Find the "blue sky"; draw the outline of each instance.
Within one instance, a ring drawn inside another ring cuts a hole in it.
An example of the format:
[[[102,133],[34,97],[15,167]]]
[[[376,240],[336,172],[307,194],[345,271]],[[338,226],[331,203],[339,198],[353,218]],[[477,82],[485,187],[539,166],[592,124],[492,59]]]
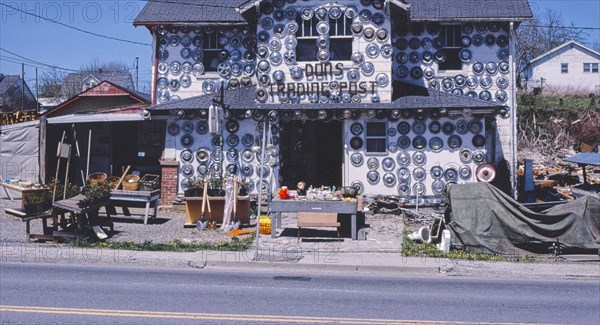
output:
[[[87,31],[118,38],[149,44],[152,40],[146,27],[133,27],[132,21],[145,4],[145,1],[122,1],[112,0],[90,1],[22,1],[2,0],[0,4],[0,47],[35,61],[68,69],[77,69],[82,65],[94,60],[102,62],[121,61],[133,67],[135,56],[139,57],[140,91],[150,86],[151,47],[115,41],[96,37],[13,10],[1,4],[19,8],[33,14],[44,16]],[[535,15],[542,12],[548,8],[560,12],[564,23],[568,25],[572,22],[575,26],[600,28],[600,0],[529,0]],[[0,72],[6,74],[20,74],[22,59],[0,50]],[[30,62],[30,66],[25,66],[25,79],[33,90],[35,83],[35,66],[39,67],[38,71],[40,75],[49,68]],[[589,43],[600,42],[600,30],[589,30]]]

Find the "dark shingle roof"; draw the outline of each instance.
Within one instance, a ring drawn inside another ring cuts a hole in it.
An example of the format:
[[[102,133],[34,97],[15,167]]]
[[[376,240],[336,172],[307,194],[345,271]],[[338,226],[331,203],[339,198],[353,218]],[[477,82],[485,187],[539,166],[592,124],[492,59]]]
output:
[[[236,9],[246,1],[244,0],[205,0],[201,1],[193,0],[158,0],[154,1],[150,0],[134,20],[134,25],[150,25],[154,23],[232,23],[245,23],[244,19]]]
[[[532,18],[533,14],[527,0],[406,0],[410,5],[410,20],[462,20],[466,19],[473,20],[484,20],[488,19],[501,20],[519,20]]]
[[[224,93],[224,102],[232,108],[230,109],[256,109],[258,106],[254,99],[255,99],[256,95],[255,96],[256,86],[250,86],[248,87],[243,87],[232,90],[226,90]],[[203,95],[197,96],[181,100],[168,102],[163,104],[157,104],[148,108],[152,110],[163,110],[186,109],[198,109],[203,108],[205,109],[212,105],[212,101],[216,95],[214,94],[205,94]]]
[[[0,80],[0,96],[2,96],[12,87],[19,81],[20,81],[20,76],[18,75],[3,75],[3,76]]]
[[[35,99],[35,95],[34,95],[26,82],[24,84],[24,99],[22,102],[22,78],[18,75],[6,75],[0,74],[0,110],[5,111],[35,110],[37,108]]]
[[[319,103],[315,104],[309,103],[302,103],[290,105],[278,104],[262,104],[255,101],[256,86],[250,86],[233,90],[226,90],[224,94],[224,102],[232,109],[279,109],[283,108],[304,109],[394,109],[437,108],[497,108],[505,106],[492,102],[483,101],[479,99],[472,99],[466,96],[460,96],[424,89],[422,95],[413,95],[401,97],[390,103]],[[147,109],[154,110],[205,109],[210,106],[215,95],[211,94],[209,95],[202,95],[177,101],[151,106]]]
[[[411,20],[483,20],[489,19],[500,20],[517,20],[528,19],[532,17],[532,12],[529,5],[528,0],[395,0],[391,2],[405,9],[405,4],[409,4],[409,11]],[[240,12],[250,11],[254,5],[255,1],[247,1],[240,6]],[[259,0],[258,2],[264,2]]]

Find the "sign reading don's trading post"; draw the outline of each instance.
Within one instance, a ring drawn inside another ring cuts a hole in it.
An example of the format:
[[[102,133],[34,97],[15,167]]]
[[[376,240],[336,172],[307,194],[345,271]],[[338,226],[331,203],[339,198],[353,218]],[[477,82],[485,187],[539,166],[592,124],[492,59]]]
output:
[[[328,96],[334,95],[341,96],[344,94],[356,95],[377,94],[378,85],[376,81],[355,81],[345,80],[346,69],[343,63],[338,63],[334,64],[327,62],[325,63],[305,64],[303,70],[293,79],[302,79],[302,73],[305,79],[294,82],[275,81],[270,83],[268,88],[269,92],[269,101],[274,102],[281,96],[286,96],[290,98],[319,97],[323,95]]]

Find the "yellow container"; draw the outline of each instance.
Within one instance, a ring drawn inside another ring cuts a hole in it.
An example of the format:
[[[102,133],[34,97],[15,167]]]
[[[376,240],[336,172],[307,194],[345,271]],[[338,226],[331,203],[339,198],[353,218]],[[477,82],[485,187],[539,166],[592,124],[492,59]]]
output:
[[[260,222],[259,220],[260,228],[260,234],[264,234],[266,235],[271,234],[271,220],[269,216],[260,216]]]

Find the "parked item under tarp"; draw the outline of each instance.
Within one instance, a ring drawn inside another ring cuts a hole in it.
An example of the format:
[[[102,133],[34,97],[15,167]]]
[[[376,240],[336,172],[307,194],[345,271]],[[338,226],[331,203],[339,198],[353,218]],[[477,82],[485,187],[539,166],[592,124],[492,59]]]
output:
[[[517,255],[522,250],[535,253],[551,253],[553,245],[559,242],[562,253],[597,253],[600,246],[600,200],[588,196],[549,209],[541,213],[536,213],[524,207],[495,187],[486,183],[472,183],[451,186],[448,195],[450,205],[446,212],[446,222],[453,235],[453,245],[462,245],[463,249],[475,252],[492,253],[507,255]]]

